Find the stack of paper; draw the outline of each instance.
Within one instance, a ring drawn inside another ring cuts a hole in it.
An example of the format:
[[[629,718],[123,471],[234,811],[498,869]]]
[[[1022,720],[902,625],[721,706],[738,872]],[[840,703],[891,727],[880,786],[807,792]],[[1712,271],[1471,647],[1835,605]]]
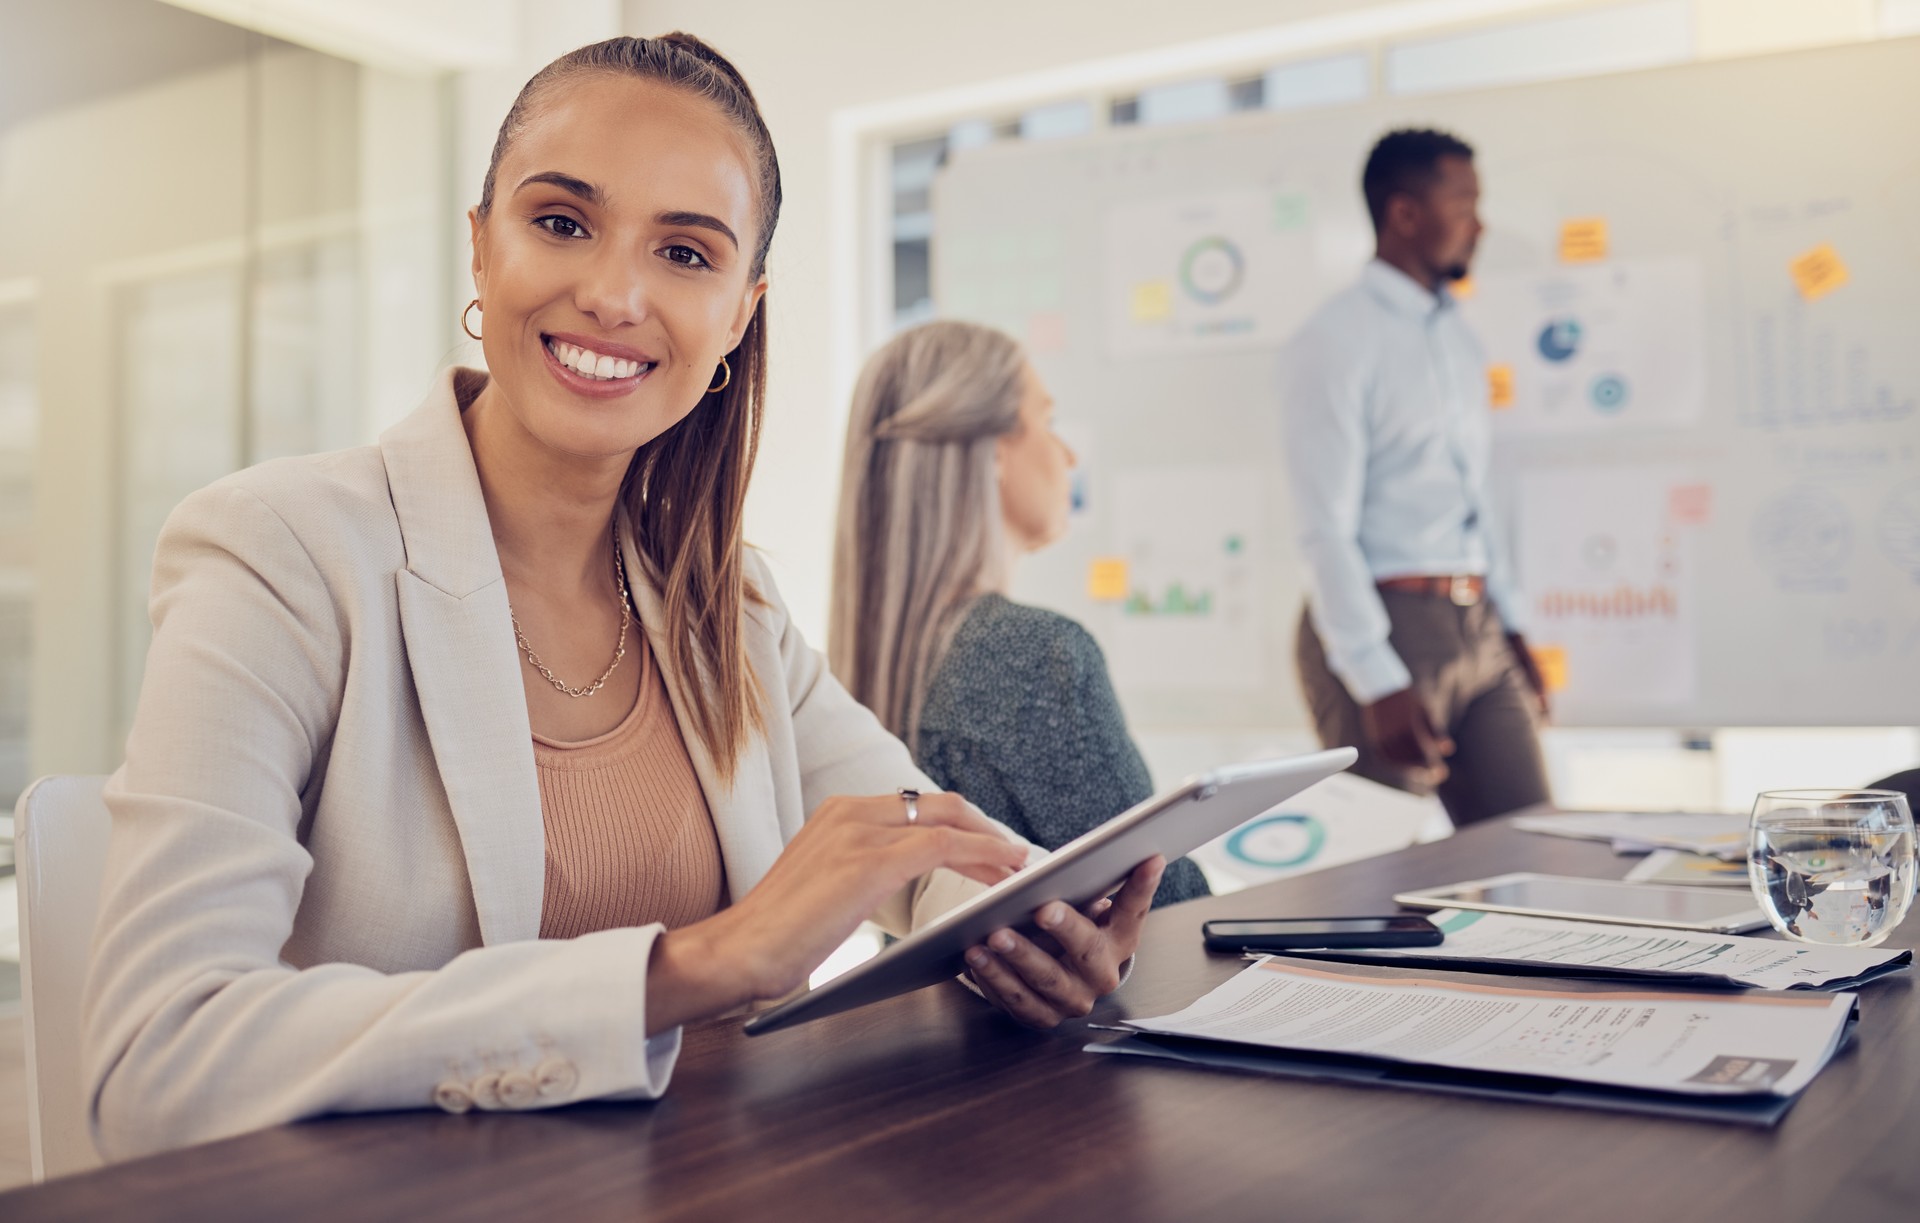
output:
[[[1672,849],[1655,849],[1633,866],[1624,877],[1626,881],[1662,885],[1727,887],[1744,889],[1751,886],[1746,861],[1738,859],[1731,860]]]
[[[1610,842],[1617,853],[1644,853],[1661,848],[1677,849],[1727,860],[1745,857],[1749,821],[1744,815],[1709,813],[1620,813],[1582,812],[1516,817],[1511,826],[1526,831],[1566,837]]]
[[[1089,1052],[1143,1056],[1270,1073],[1773,1125],[1832,1056],[1856,1012],[1855,995],[1754,991],[1714,994],[1669,992],[1569,980],[1538,989],[1452,978],[1422,970],[1316,965],[1265,958],[1178,1013],[1125,1022],[1133,1036],[1087,1047]]]
[[[1303,951],[1298,956],[1368,963],[1420,963],[1449,968],[1493,970],[1508,973],[1617,978],[1658,978],[1668,983],[1787,990],[1827,990],[1849,988],[1910,967],[1914,954],[1906,949],[1820,946],[1779,940],[1444,909],[1428,915],[1446,936],[1442,945],[1424,948]]]
[[[1417,842],[1448,836],[1452,828],[1437,797],[1418,797],[1345,772],[1326,778],[1275,809],[1194,850],[1189,857],[1202,868],[1216,895],[1401,849]]]

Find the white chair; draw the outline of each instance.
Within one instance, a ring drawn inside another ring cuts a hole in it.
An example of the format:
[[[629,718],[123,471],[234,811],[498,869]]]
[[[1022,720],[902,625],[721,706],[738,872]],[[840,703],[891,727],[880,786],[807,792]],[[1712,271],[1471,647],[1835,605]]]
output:
[[[81,1074],[80,1033],[81,1002],[103,875],[110,820],[102,799],[103,776],[48,776],[35,781],[21,796],[15,809],[15,847],[18,893],[29,1139],[32,1176],[38,1181],[99,1166],[102,1162],[91,1142]]]

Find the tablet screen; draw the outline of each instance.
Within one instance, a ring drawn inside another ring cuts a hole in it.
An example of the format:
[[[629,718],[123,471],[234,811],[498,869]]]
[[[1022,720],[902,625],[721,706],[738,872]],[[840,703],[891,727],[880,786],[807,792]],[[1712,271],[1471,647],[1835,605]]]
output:
[[[1635,885],[1535,876],[1521,876],[1447,890],[1447,894],[1462,901],[1549,912],[1708,924],[1747,913],[1755,907],[1751,895],[1737,891],[1714,891]]]

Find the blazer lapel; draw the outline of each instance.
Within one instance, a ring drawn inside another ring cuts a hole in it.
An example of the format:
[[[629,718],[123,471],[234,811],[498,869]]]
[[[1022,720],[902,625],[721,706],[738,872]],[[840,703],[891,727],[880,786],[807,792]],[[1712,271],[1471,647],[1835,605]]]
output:
[[[779,825],[771,759],[764,741],[756,735],[741,754],[732,787],[726,786],[691,717],[689,692],[692,684],[705,682],[702,677],[679,675],[668,652],[664,605],[636,551],[633,528],[624,506],[618,509],[629,585],[642,625],[666,686],[680,730],[713,819],[733,902],[737,901],[764,876],[785,845]]]
[[[531,735],[505,588],[485,506],[453,387],[455,378],[472,374],[455,369],[444,374],[426,404],[384,434],[380,442],[407,558],[407,569],[395,575],[401,622],[412,676],[437,766],[460,837],[482,938],[489,945],[538,936],[544,885],[544,831]]]

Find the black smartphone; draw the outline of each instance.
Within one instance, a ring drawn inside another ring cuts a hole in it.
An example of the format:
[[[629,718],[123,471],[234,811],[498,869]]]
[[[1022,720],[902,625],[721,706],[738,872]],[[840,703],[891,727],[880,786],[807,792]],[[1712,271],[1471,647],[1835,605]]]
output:
[[[1218,951],[1277,951],[1319,949],[1418,947],[1440,945],[1444,939],[1441,930],[1426,918],[1414,914],[1370,917],[1228,920],[1207,921],[1202,925],[1206,947]]]

